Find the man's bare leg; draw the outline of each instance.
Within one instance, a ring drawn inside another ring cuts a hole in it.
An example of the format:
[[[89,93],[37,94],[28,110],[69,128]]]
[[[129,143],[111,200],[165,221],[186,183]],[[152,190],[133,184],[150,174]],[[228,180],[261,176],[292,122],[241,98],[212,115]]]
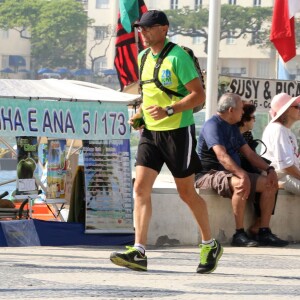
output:
[[[145,167],[141,166],[136,166],[136,177],[134,185],[134,214],[135,236],[135,243],[146,245],[147,241],[147,237],[149,226],[150,220],[152,215],[152,211],[151,194],[153,185],[156,178],[158,174],[155,170]]]
[[[288,245],[288,241],[283,240],[278,237],[274,234],[272,232],[270,228],[270,223],[272,212],[274,208],[275,201],[275,197],[277,190],[277,186],[267,186],[266,177],[260,176],[257,182],[257,192],[261,192],[260,202],[261,218],[259,231],[256,236],[256,240],[258,241],[260,245],[264,246],[268,246],[281,247]]]
[[[201,233],[202,239],[202,243],[200,246],[200,262],[198,266],[196,271],[201,274],[205,274],[213,272],[216,268],[219,260],[223,253],[223,249],[219,242],[212,239],[207,208],[206,202],[204,200],[196,191],[194,187],[195,178],[193,174],[191,176],[184,178],[175,178],[175,182],[180,196],[183,201],[188,205],[192,212],[198,224]]]
[[[194,187],[194,175],[184,178],[175,178],[175,181],[179,195],[184,202],[188,205],[192,212],[197,222],[203,240],[211,240],[211,234],[208,215],[207,207],[206,203],[202,197],[197,193]]]
[[[236,187],[239,186],[240,182],[239,184],[240,179],[234,176],[231,179],[230,184],[233,191],[232,201],[232,205],[234,217],[235,219],[236,229],[240,229],[244,228],[244,217],[245,209],[247,201],[246,199],[242,199],[241,195],[238,194],[236,190]]]
[[[260,176],[257,181],[256,186],[256,191],[261,193],[260,200],[260,206],[261,214],[260,223],[260,227],[269,227],[272,213],[274,207],[275,201],[275,197],[277,190],[277,188],[273,187],[266,187],[267,181],[265,176]]]
[[[240,180],[237,176],[233,176],[230,182],[231,188],[233,191],[232,202],[232,206],[235,219],[236,227],[236,231],[232,239],[232,246],[245,247],[254,247],[259,246],[257,242],[249,238],[245,231],[244,230],[244,220],[245,210],[247,202],[247,199],[243,199],[241,195],[239,193],[237,187],[241,186],[240,185]]]

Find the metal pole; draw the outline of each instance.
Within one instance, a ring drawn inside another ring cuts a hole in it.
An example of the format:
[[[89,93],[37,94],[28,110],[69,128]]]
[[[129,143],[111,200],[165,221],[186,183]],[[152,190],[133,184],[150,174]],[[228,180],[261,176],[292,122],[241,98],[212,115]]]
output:
[[[0,139],[0,143],[1,142],[6,145],[6,146],[13,154],[15,157],[17,154],[17,153],[13,148],[5,139],[1,137]]]
[[[113,28],[115,28],[114,32],[115,31],[116,33],[116,28],[118,19],[119,5],[119,0],[115,0],[114,2],[113,0],[113,9],[112,11],[113,15],[112,20]]]
[[[219,51],[220,29],[221,1],[222,0],[211,0],[209,6],[209,10],[208,47],[207,77],[207,82],[206,105],[206,120],[212,116],[216,112],[218,92],[218,63]]]
[[[0,186],[5,185],[9,183],[15,182],[17,179],[17,178],[9,180],[1,182],[0,181]]]

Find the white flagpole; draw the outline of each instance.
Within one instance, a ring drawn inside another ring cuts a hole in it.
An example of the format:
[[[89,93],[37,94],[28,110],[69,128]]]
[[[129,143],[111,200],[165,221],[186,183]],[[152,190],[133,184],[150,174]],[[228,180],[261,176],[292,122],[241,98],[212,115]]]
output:
[[[209,6],[209,12],[208,45],[208,50],[207,73],[207,81],[206,104],[206,120],[212,116],[216,112],[218,96],[218,65],[219,51],[220,29],[221,1],[221,0],[211,0]]]

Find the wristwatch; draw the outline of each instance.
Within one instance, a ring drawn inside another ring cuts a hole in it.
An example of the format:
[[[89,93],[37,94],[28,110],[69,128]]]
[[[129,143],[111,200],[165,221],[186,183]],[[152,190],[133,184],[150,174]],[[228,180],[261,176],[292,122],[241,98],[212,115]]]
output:
[[[165,109],[167,114],[169,117],[173,115],[174,114],[174,110],[172,106],[167,106]]]
[[[266,170],[266,171],[268,175],[271,170],[275,171],[275,168],[273,166],[269,166]]]

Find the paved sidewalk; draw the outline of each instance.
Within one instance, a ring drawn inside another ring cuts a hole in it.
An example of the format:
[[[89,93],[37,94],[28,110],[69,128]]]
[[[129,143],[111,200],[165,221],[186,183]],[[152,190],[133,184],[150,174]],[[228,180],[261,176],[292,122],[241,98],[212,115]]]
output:
[[[108,300],[125,299],[158,299],[167,300],[182,299],[186,300],[199,299],[300,299],[300,244],[296,244],[283,248],[241,248],[225,247],[223,256],[219,262],[219,266],[213,274],[201,275],[195,272],[199,259],[199,252],[196,247],[155,249],[147,251],[149,272],[136,272],[113,265],[109,260],[110,252],[117,248],[83,247],[31,247],[1,248],[0,295],[0,299],[91,299],[104,299]]]

